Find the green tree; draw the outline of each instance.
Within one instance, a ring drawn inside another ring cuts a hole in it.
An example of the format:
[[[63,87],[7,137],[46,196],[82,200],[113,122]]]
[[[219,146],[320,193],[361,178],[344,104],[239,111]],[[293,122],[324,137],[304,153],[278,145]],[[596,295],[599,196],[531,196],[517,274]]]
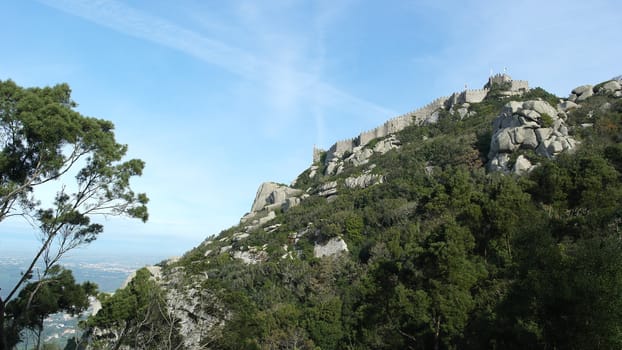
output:
[[[130,179],[143,173],[144,162],[137,159],[123,161],[128,146],[116,142],[113,130],[115,126],[109,121],[84,116],[74,110],[77,105],[72,99],[70,87],[65,84],[41,88],[23,88],[10,81],[0,81],[0,222],[10,217],[23,217],[40,230],[41,246],[20,278],[9,292],[4,300],[0,299],[0,349],[7,349],[7,340],[5,334],[5,308],[8,303],[33,275],[36,264],[43,261],[45,266],[39,277],[41,282],[67,251],[95,240],[103,230],[102,225],[90,221],[94,215],[125,215],[146,221],[148,217],[146,204],[149,200],[145,194],[133,192],[130,185]],[[45,198],[38,189],[58,180],[59,186],[54,198]],[[75,180],[71,180],[71,174],[75,174]]]
[[[64,312],[77,315],[86,310],[89,305],[88,297],[96,294],[97,286],[89,282],[77,284],[70,270],[57,266],[48,272],[48,276],[36,282],[26,284],[17,297],[9,302],[6,307],[6,312],[9,317],[8,327],[13,336],[8,339],[9,348],[15,345],[21,340],[22,333],[26,329],[34,331],[37,343],[36,349],[40,348],[41,335],[43,330],[43,321],[49,315],[60,312]]]
[[[103,306],[98,313],[87,320],[87,326],[101,329],[106,331],[105,337],[112,335],[114,342],[113,348],[118,350],[123,344],[134,349],[171,349],[179,347],[180,339],[176,331],[177,321],[167,309],[164,292],[152,277],[148,269],[142,267],[126,287],[118,290],[111,296],[103,294],[99,296]]]
[[[430,301],[428,326],[432,333],[434,348],[438,350],[442,344],[444,348],[452,348],[456,341],[463,336],[463,330],[467,323],[471,311],[475,305],[471,289],[479,279],[486,275],[483,265],[479,259],[471,254],[475,245],[474,238],[468,230],[453,223],[451,219],[447,219],[445,223],[426,238],[423,245],[424,251],[417,265],[421,266],[424,278],[421,282],[421,291],[427,294]]]
[[[547,273],[544,277],[548,283],[542,281],[541,286],[547,286],[547,292],[542,292],[543,307],[541,314],[547,340],[552,347],[569,349],[576,348],[610,349],[622,347],[622,330],[619,326],[622,322],[622,244],[618,237],[585,239],[563,253],[560,269]]]
[[[392,230],[386,233],[392,238],[385,244],[377,245],[372,254],[372,266],[367,299],[361,308],[363,332],[367,346],[374,348],[409,348],[426,349],[453,348],[459,341],[467,324],[471,310],[475,307],[474,298],[471,291],[474,285],[487,275],[482,262],[472,254],[475,245],[473,236],[466,228],[459,226],[451,217],[443,216],[442,223],[428,232],[421,231],[416,225],[404,230]]]

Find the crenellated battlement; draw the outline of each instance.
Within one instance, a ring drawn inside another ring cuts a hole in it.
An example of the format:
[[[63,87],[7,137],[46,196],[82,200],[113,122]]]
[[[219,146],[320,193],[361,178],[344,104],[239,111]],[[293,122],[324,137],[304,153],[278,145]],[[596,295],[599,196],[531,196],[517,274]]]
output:
[[[489,77],[489,83],[492,84],[501,84],[512,81],[512,78],[508,75],[504,73],[498,73]]]
[[[484,88],[492,88],[492,86],[496,84],[499,85],[509,84],[509,92],[520,93],[525,92],[529,90],[529,86],[528,81],[522,80],[514,80],[508,75],[504,73],[498,73],[488,78],[490,79]]]
[[[343,154],[348,151],[352,151],[354,146],[354,144],[357,138],[349,138],[351,139],[347,139],[336,142],[328,151],[329,154],[334,154],[336,153]]]
[[[462,93],[463,97],[463,99],[462,103],[478,103],[482,102],[487,95],[490,90],[486,88],[482,88],[484,89],[466,90]]]
[[[415,117],[415,121],[419,124],[423,123],[427,117],[428,117],[436,111],[441,108],[446,108],[446,103],[450,100],[451,96],[444,96],[438,98],[434,100],[430,103],[421,108],[417,109],[410,113],[411,116]]]
[[[326,163],[336,156],[340,156],[347,152],[352,152],[355,147],[364,146],[372,140],[376,138],[381,138],[398,132],[411,125],[415,124],[420,125],[426,122],[431,115],[440,109],[449,109],[456,104],[471,103],[478,103],[484,100],[493,84],[497,84],[510,83],[510,92],[513,94],[518,94],[529,90],[528,81],[518,80],[512,80],[509,75],[500,73],[490,76],[487,84],[481,89],[472,89],[454,93],[454,94],[437,98],[423,107],[390,119],[380,126],[370,130],[361,133],[356,137],[339,141],[332,145],[327,152]],[[314,152],[314,163],[316,157]]]

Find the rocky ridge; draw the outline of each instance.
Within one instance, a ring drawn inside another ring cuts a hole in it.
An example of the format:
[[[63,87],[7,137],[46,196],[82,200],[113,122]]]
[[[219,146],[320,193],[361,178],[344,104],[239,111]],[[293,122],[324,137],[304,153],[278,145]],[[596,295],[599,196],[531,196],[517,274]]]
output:
[[[321,197],[332,200],[343,190],[363,189],[382,183],[386,180],[383,174],[377,172],[372,158],[399,149],[403,145],[396,134],[413,123],[435,124],[445,111],[461,119],[476,115],[472,107],[487,96],[472,99],[455,94],[426,111],[426,115],[411,115],[412,122],[404,122],[401,129],[395,126],[390,133],[341,151],[335,146],[328,151],[314,150],[314,162],[291,186],[271,182],[261,183],[250,210],[240,221],[240,225],[232,230],[230,234],[207,239],[199,246],[205,259],[215,259],[222,254],[227,254],[244,264],[250,265],[259,264],[269,260],[268,244],[258,244],[253,238],[259,235],[268,235],[280,229],[282,223],[273,223],[279,214],[291,210],[310,197]],[[553,158],[564,152],[573,152],[580,144],[574,136],[574,130],[566,123],[568,112],[582,108],[582,103],[594,95],[607,94],[618,98],[622,97],[621,79],[614,79],[595,86],[587,85],[574,88],[568,98],[560,99],[556,106],[544,100],[510,101],[505,104],[500,114],[492,121],[490,147],[486,160],[488,170],[519,174],[531,171],[537,166],[538,157]],[[168,294],[167,301],[169,308],[180,322],[179,332],[183,335],[185,347],[198,348],[204,335],[221,326],[227,320],[227,311],[216,308],[208,310],[201,306],[208,300],[214,305],[220,305],[211,294],[200,292],[201,276],[194,276],[195,283],[182,283],[183,270],[180,265],[175,271],[166,273],[159,281]],[[301,239],[308,238],[314,241],[312,252],[315,258],[327,259],[349,251],[346,240],[338,236],[325,240],[316,223],[309,223],[306,228],[289,233],[289,242],[280,248],[280,259],[294,259],[302,254],[298,244]],[[525,81],[502,91],[502,96],[517,96],[529,90]],[[306,188],[300,188],[299,183],[303,183],[304,178],[318,182]],[[500,81],[505,83],[513,81],[505,75]],[[482,91],[489,93],[493,80],[489,79],[490,85]],[[590,128],[590,124],[581,124],[581,128]]]
[[[581,107],[581,102],[593,95],[607,93],[617,97],[622,95],[621,86],[619,80],[612,80],[595,86],[587,85],[574,88],[568,98],[560,100],[556,107],[544,100],[510,101],[504,106],[500,114],[491,122],[492,134],[486,167],[491,171],[520,174],[531,171],[538,164],[533,155],[550,159],[564,152],[571,152],[579,145],[566,124],[567,112]],[[384,182],[384,176],[373,172],[375,165],[369,163],[373,155],[381,155],[401,147],[401,142],[395,134],[413,122],[404,122],[400,125],[393,125],[394,132],[376,139],[366,140],[364,145],[357,145],[340,153],[337,142],[329,151],[314,149],[314,162],[305,172],[309,178],[314,179],[320,176],[327,178],[338,177],[348,168],[362,168],[360,175],[325,181],[317,186],[303,190],[286,185],[267,182],[260,185],[250,211],[240,220],[244,225],[244,232],[235,233],[232,237],[232,242],[238,242],[250,236],[258,229],[268,232],[275,227],[260,228],[276,218],[276,211],[284,212],[298,205],[309,196],[318,196],[331,199],[338,195],[340,188],[361,189]],[[410,115],[417,124],[435,124],[443,111],[458,115],[460,119],[474,115],[470,108],[474,104],[481,102],[494,84],[506,84],[500,96],[517,96],[530,90],[526,81],[515,81],[506,75],[499,75],[490,78],[484,89],[479,90],[477,97],[465,93],[457,93],[442,99],[442,103],[433,103],[425,107],[426,114],[421,114],[421,109]],[[265,247],[254,246],[234,248],[230,245],[220,248],[218,253],[226,252],[248,264],[254,264],[266,260]],[[316,247],[320,247],[316,256],[334,255],[336,251],[347,251],[346,243],[336,238],[326,243],[316,242]],[[321,248],[325,243],[330,247],[343,245],[343,249]],[[284,247],[284,256],[291,257],[291,251]],[[208,256],[216,251],[208,249],[204,255]],[[531,157],[522,151],[534,151]],[[210,240],[203,243],[209,247]],[[298,179],[291,184],[296,185]]]

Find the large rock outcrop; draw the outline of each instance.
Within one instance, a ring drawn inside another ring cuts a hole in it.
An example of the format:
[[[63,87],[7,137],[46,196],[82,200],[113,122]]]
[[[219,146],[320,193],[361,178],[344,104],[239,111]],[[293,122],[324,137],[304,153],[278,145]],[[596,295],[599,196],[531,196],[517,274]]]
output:
[[[384,182],[384,178],[382,175],[374,174],[363,174],[357,177],[349,177],[344,180],[345,187],[352,189],[359,188],[366,188],[373,185]]]
[[[493,133],[488,157],[490,170],[521,173],[530,170],[532,166],[528,159],[524,157],[517,158],[514,164],[510,163],[512,153],[521,149],[534,150],[536,154],[549,158],[553,157],[562,152],[574,149],[577,144],[576,140],[568,134],[568,129],[563,120],[558,114],[557,110],[545,101],[536,100],[521,102],[512,101],[505,105],[502,112],[493,122]]]
[[[172,319],[177,319],[177,329],[183,340],[183,344],[186,349],[196,349],[203,348],[209,338],[218,333],[217,329],[221,328],[228,317],[229,312],[221,304],[220,300],[211,292],[201,286],[201,280],[194,280],[192,283],[182,282],[181,278],[170,278],[172,279],[162,286],[166,291],[166,308]],[[184,276],[181,272],[177,275]]]
[[[241,222],[246,222],[257,217],[257,213],[264,211],[269,213],[278,209],[286,211],[290,208],[299,204],[303,198],[299,198],[303,194],[302,190],[292,188],[288,186],[279,184],[272,182],[263,182],[260,186],[256,194],[256,196],[251,208],[251,211],[241,218]]]
[[[286,202],[287,199],[302,194],[301,190],[291,188],[285,185],[281,185],[273,182],[265,182],[260,185],[251,209],[252,212],[256,212],[268,207],[269,210],[273,206],[279,207],[281,205]]]
[[[346,165],[359,166],[367,164],[372,155],[377,154],[384,154],[390,150],[399,148],[401,143],[394,134],[389,136],[379,140],[371,148],[371,145],[354,147],[352,150],[345,154],[336,152],[330,154],[331,158],[327,159],[325,171],[324,175],[339,175],[344,169]],[[317,173],[313,172],[314,176]]]
[[[619,98],[622,97],[622,77],[616,77],[616,78],[598,85],[594,88],[594,92],[598,94],[611,94],[615,97]]]
[[[327,198],[336,195],[338,191],[338,185],[337,181],[331,181],[323,184],[319,186],[315,194]]]
[[[569,96],[568,100],[575,102],[585,101],[584,100],[590,97],[594,94],[593,87],[592,85],[583,85],[573,89],[570,96]]]
[[[347,252],[348,248],[346,243],[343,239],[338,237],[334,237],[325,243],[324,244],[316,243],[314,247],[314,257],[319,258],[336,255],[342,252]]]

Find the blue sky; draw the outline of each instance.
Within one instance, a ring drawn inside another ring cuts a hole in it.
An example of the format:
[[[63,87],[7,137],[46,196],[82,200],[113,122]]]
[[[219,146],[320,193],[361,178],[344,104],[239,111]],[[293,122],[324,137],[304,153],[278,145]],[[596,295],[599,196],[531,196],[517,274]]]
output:
[[[250,208],[259,184],[264,181],[290,182],[311,163],[313,145],[326,148],[335,142],[382,124],[386,119],[422,106],[439,97],[465,88],[481,88],[490,72],[506,69],[510,75],[565,97],[577,84],[594,83],[622,74],[622,48],[619,44],[622,4],[618,0],[570,1],[358,1],[354,0],[214,1],[29,0],[0,2],[1,41],[0,79],[11,79],[23,86],[41,86],[69,82],[80,113],[114,121],[118,140],[129,145],[129,156],[144,159],[147,164],[144,176],[133,183],[136,190],[149,193],[151,220],[146,224],[118,218],[107,219],[105,233],[81,254],[119,252],[177,256],[201,242],[204,238],[236,223]],[[0,251],[31,250],[37,243],[31,227],[16,220],[0,223]]]

